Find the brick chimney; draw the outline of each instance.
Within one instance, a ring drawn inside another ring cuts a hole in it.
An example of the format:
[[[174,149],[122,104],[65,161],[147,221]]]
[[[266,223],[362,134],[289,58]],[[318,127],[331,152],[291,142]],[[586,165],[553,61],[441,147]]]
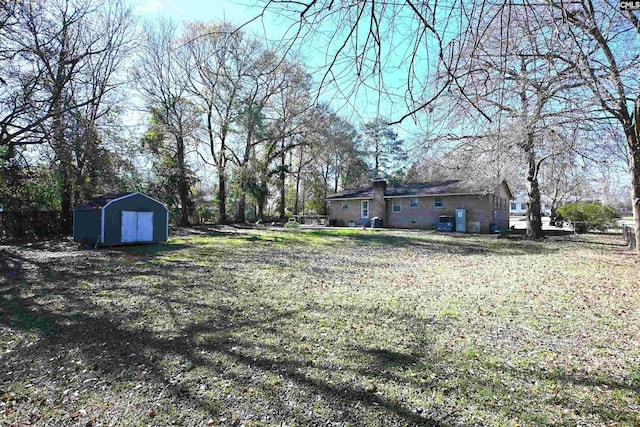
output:
[[[373,197],[371,205],[370,219],[377,217],[381,218],[383,222],[383,226],[387,226],[386,209],[386,203],[384,197],[387,185],[386,180],[382,178],[377,178],[373,180]]]

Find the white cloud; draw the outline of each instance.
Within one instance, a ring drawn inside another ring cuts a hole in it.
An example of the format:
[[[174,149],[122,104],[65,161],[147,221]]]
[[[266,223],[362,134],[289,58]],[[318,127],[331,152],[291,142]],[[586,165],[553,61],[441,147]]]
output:
[[[142,14],[151,14],[159,12],[166,8],[165,3],[167,2],[164,0],[137,0],[134,8],[137,13]]]
[[[173,15],[183,15],[184,13],[183,9],[176,4],[173,0],[136,0],[134,8],[137,13],[143,15],[163,13],[169,13]]]

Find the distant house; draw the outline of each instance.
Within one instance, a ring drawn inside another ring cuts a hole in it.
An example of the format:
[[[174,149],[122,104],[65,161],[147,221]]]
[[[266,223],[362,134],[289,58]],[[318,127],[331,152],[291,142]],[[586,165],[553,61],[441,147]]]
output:
[[[510,215],[528,215],[528,204],[525,200],[524,196],[515,199],[510,202]],[[550,215],[550,208],[548,208],[543,199],[541,202],[541,215]]]
[[[444,220],[457,219],[455,229],[459,231],[489,233],[493,225],[499,229],[509,228],[509,202],[513,196],[506,180],[489,187],[483,187],[466,185],[457,180],[403,184],[388,187],[386,180],[376,179],[370,188],[346,190],[327,198],[330,223],[341,226],[370,225],[376,217],[383,227],[434,229]]]
[[[526,215],[528,212],[528,205],[526,202],[519,200],[515,200],[517,201],[511,201],[510,204],[510,214],[513,215]]]
[[[137,243],[154,243],[167,241],[168,235],[168,223],[169,215],[167,207],[162,203],[148,196],[138,192],[127,192],[129,193],[108,194],[100,196],[80,204],[74,208],[73,227],[74,240],[82,243],[101,244],[111,245]]]

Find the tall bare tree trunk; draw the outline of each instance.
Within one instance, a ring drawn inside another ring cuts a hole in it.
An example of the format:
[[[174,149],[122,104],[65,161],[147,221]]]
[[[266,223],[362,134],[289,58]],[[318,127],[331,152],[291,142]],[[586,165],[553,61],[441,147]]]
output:
[[[334,160],[334,170],[333,189],[332,189],[334,194],[338,192],[339,185],[342,174],[343,165],[341,164],[341,160],[342,160],[340,155],[336,154]]]
[[[305,183],[303,180],[302,185],[302,202],[301,206],[302,210],[302,215],[305,215],[305,210],[306,194],[305,187]]]
[[[226,197],[227,193],[226,184],[226,174],[227,154],[226,139],[228,132],[228,128],[224,125],[220,137],[220,146],[219,153],[216,153],[215,140],[213,125],[214,121],[212,115],[213,107],[213,103],[207,103],[207,128],[209,140],[209,147],[211,155],[215,163],[218,175],[218,190],[217,194],[218,204],[218,224],[226,224],[228,221],[226,209]]]
[[[245,212],[248,187],[248,181],[250,178],[248,168],[251,157],[251,153],[253,148],[253,140],[256,124],[252,116],[253,111],[249,109],[248,112],[248,118],[246,140],[244,153],[242,159],[242,163],[238,165],[240,170],[240,187],[239,210],[237,220],[240,223],[246,223],[246,216]]]
[[[54,116],[52,121],[54,138],[54,143],[58,164],[57,170],[58,174],[60,192],[61,210],[61,231],[66,234],[72,232],[72,219],[73,213],[72,209],[73,201],[73,197],[72,193],[74,187],[70,165],[71,157],[71,151],[65,140],[64,133],[64,125],[60,105],[55,107],[59,113]]]
[[[300,186],[301,178],[301,174],[303,158],[303,147],[300,147],[300,153],[298,166],[296,175],[295,192],[294,215],[298,215],[300,210],[299,201]]]
[[[323,176],[323,199],[322,212],[321,210],[322,215],[328,215],[328,208],[326,198],[327,200],[328,195],[329,177],[330,170],[330,166],[331,165],[327,164],[324,171]]]
[[[633,126],[626,127],[627,141],[630,153],[630,167],[632,192],[632,204],[635,233],[635,249],[640,256],[640,123],[639,119],[640,109],[640,96],[636,101],[634,116],[635,121]]]
[[[226,201],[226,165],[219,165],[218,168],[218,196],[217,194],[218,202],[218,222],[221,224],[227,224]]]
[[[540,197],[540,192],[538,180],[538,172],[539,166],[536,160],[534,147],[534,136],[531,132],[527,134],[527,140],[524,146],[528,169],[527,174],[528,208],[526,237],[532,239],[540,239],[544,238],[544,234],[542,230],[541,204]]]
[[[267,195],[258,197],[257,202],[257,216],[260,221],[264,221],[264,207],[266,203],[266,196]]]
[[[185,145],[184,138],[181,131],[176,135],[177,149],[177,158],[179,178],[178,187],[179,197],[181,205],[179,225],[184,226],[189,225],[189,206],[190,202],[189,197],[189,185],[186,171],[185,156]]]
[[[282,144],[281,162],[279,176],[280,195],[279,210],[279,216],[282,221],[286,215],[286,153],[284,149],[284,141],[283,139]]]
[[[632,194],[633,212],[635,235],[635,245],[637,253],[640,255],[640,153],[636,153],[632,159],[634,171],[632,175]]]

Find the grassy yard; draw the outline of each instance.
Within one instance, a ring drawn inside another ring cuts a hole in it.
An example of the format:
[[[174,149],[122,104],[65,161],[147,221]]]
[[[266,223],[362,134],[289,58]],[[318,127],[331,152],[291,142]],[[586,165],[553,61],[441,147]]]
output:
[[[311,232],[291,233],[260,231],[234,235],[185,236],[160,245],[82,251],[67,242],[0,247],[0,425],[86,426],[111,425],[221,425],[482,426],[640,426],[640,260],[620,245],[620,236],[591,235],[538,242],[503,240],[494,237],[346,230],[342,232]]]

